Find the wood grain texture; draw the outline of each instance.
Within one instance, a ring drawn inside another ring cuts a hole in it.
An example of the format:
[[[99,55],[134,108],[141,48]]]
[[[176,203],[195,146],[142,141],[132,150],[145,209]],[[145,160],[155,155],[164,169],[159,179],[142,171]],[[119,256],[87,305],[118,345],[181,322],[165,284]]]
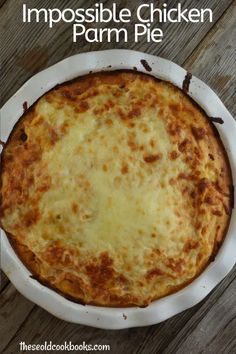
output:
[[[181,329],[181,330],[164,352],[165,353],[185,354],[190,353],[194,347],[194,352],[199,353],[214,353],[214,347],[216,350],[221,347],[222,353],[232,353],[236,347],[235,325],[236,323],[236,303],[235,299],[236,283],[235,272],[231,272],[232,281],[228,285],[220,297],[213,303],[211,307],[203,308],[204,311],[199,311],[195,313],[187,325]]]
[[[111,353],[121,353],[125,352],[130,353],[173,353],[183,345],[185,339],[191,336],[204,318],[213,310],[213,317],[217,308],[217,304],[227,291],[228,287],[236,283],[236,275],[233,270],[221,283],[208,297],[208,298],[192,308],[160,324],[154,326],[116,331],[110,331],[86,327],[79,325],[66,323],[57,319],[43,310],[36,306],[26,319],[23,326],[21,326],[3,353],[15,353],[18,348],[18,343],[22,340],[28,343],[41,343],[51,340],[58,344],[62,344],[66,340],[70,340],[75,344],[81,344],[83,340],[87,343],[96,344],[110,344],[111,348]],[[235,299],[231,295],[231,304],[235,304]],[[230,319],[234,316],[234,312],[230,311]],[[203,346],[208,337],[204,339],[202,334]],[[211,328],[214,333],[214,323],[212,322]],[[173,342],[173,345],[168,348],[168,344]],[[200,351],[192,351],[192,353],[200,353]],[[234,336],[227,335],[233,340]],[[32,326],[33,323],[37,323],[37,326]]]
[[[184,67],[212,87],[222,100],[233,116],[236,118],[236,107],[235,103],[236,95],[236,86],[235,82],[236,74],[236,49],[235,45],[236,31],[236,2],[235,0],[222,17],[211,30],[203,41],[201,41],[196,49],[187,59],[184,64]]]
[[[0,339],[1,337],[0,344],[0,352],[2,353],[5,347],[15,334],[24,321],[27,317],[34,305],[25,298],[19,294],[10,283],[2,292],[0,298]]]
[[[236,113],[233,98],[235,91],[235,36],[236,1],[227,1],[205,0],[200,2],[187,0],[185,4],[192,7],[211,7],[214,12],[214,23],[178,25],[174,24],[162,25],[165,32],[165,39],[162,45],[156,44],[147,44],[144,40],[137,44],[132,43],[106,44],[90,44],[83,42],[72,45],[71,36],[71,25],[64,24],[55,26],[50,32],[45,24],[23,24],[21,20],[21,7],[23,2],[28,3],[32,7],[46,7],[52,4],[51,0],[35,0],[27,1],[19,0],[12,5],[12,0],[6,0],[0,7],[0,20],[2,51],[2,63],[3,73],[0,81],[3,103],[33,74],[72,54],[94,50],[113,48],[126,48],[138,50],[168,58],[180,64],[197,76],[202,79],[214,89],[232,113]],[[236,267],[214,290],[208,297],[199,304],[188,310],[160,324],[154,326],[115,331],[102,330],[74,324],[67,323],[56,318],[27,300],[17,292],[3,275],[2,280],[2,292],[0,296],[0,352],[7,353],[19,353],[19,342],[24,341],[28,343],[42,343],[46,340],[59,344],[70,340],[75,344],[80,344],[84,341],[93,344],[110,344],[112,353],[176,353],[186,354],[215,353],[231,353],[236,352],[235,328],[236,304],[235,294],[236,286]],[[59,0],[53,0],[54,7],[88,7],[92,6],[93,1]],[[142,1],[125,1],[119,1],[121,7],[127,6],[134,10]],[[172,0],[172,7],[179,1]],[[104,1],[107,7],[111,2]],[[158,1],[159,5],[165,1]],[[13,20],[16,25],[12,26]]]

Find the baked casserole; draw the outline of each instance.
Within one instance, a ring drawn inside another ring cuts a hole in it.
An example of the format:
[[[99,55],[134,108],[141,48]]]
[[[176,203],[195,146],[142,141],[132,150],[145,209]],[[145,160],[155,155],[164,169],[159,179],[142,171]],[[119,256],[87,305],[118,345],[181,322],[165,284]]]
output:
[[[227,155],[216,129],[202,109],[181,90],[171,84],[148,75],[133,71],[114,71],[90,74],[58,86],[41,97],[18,121],[3,149],[1,161],[1,187],[0,222],[19,257],[32,273],[34,278],[72,300],[85,304],[120,307],[133,306],[146,306],[152,301],[177,291],[194,280],[214,258],[226,234],[230,219],[232,206],[232,178]]]

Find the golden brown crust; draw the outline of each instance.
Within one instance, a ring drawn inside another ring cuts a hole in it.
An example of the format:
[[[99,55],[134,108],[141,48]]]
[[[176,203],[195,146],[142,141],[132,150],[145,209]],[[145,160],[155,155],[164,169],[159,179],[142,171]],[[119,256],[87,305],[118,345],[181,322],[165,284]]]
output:
[[[137,72],[118,71],[88,75],[58,86],[43,96],[23,115],[14,128],[2,152],[0,222],[20,258],[40,282],[60,292],[66,297],[82,303],[109,306],[145,306],[153,300],[174,292],[191,282],[215,256],[227,231],[232,209],[232,178],[228,158],[216,129],[201,108],[180,90],[171,84]]]

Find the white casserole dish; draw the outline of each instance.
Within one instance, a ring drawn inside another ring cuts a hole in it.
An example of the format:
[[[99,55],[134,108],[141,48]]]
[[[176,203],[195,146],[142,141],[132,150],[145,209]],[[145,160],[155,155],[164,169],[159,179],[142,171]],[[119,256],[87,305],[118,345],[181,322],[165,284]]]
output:
[[[202,274],[189,285],[176,293],[155,301],[145,308],[109,308],[78,304],[68,300],[54,291],[42,285],[36,280],[31,278],[30,273],[19,259],[10,244],[5,233],[1,229],[1,267],[14,285],[23,295],[55,316],[64,320],[106,329],[118,329],[132,327],[152,325],[161,322],[182,311],[198,303],[222,280],[235,264],[236,258],[236,212],[233,208],[230,226],[224,242],[215,259],[205,270]],[[93,71],[137,68],[141,72],[148,73],[140,60],[145,60],[152,69],[150,74],[161,79],[169,81],[181,88],[186,74],[184,69],[170,61],[151,55],[129,50],[107,50],[80,54],[72,56],[35,75],[23,85],[1,109],[1,129],[0,140],[6,141],[14,125],[23,113],[22,104],[27,101],[29,107],[43,94],[58,84]],[[218,97],[207,85],[193,76],[190,83],[189,94],[206,112],[211,117],[221,117],[225,123],[216,125],[225,146],[230,160],[234,181],[236,181],[236,124],[233,118]]]

